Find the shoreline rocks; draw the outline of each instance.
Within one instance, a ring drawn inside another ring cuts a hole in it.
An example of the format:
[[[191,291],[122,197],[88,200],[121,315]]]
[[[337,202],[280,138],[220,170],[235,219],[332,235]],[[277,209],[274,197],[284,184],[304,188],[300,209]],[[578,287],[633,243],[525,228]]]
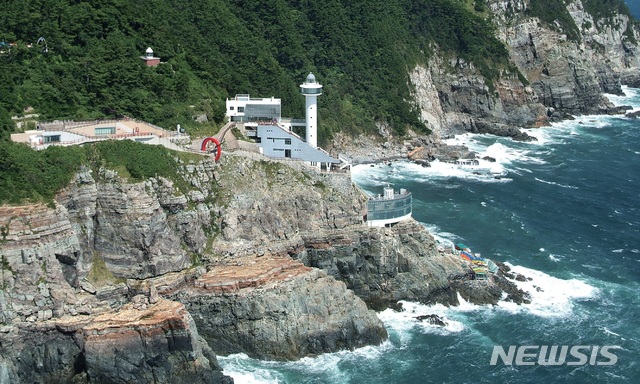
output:
[[[141,310],[128,305],[117,311],[106,313],[96,317],[88,316],[65,317],[35,324],[17,324],[3,331],[0,364],[0,371],[6,372],[10,382],[39,382],[100,383],[104,382],[203,383],[232,384],[233,380],[223,375],[214,355],[198,336],[194,321],[181,303],[161,300]]]
[[[342,283],[330,277],[323,271],[305,266],[301,263],[289,258],[264,256],[260,257],[244,257],[233,261],[242,264],[216,266],[196,280],[192,287],[182,289],[172,297],[183,303],[193,315],[199,331],[216,353],[224,355],[243,352],[254,358],[274,360],[294,360],[308,356],[371,345],[378,345],[388,337],[382,323],[372,311]]]

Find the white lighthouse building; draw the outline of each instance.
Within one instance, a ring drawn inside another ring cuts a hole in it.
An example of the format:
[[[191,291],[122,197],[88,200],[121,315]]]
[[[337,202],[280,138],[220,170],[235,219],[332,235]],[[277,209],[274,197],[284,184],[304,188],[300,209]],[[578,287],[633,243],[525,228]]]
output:
[[[306,100],[306,142],[315,148],[317,148],[317,97],[322,94],[322,86],[316,80],[315,76],[310,72],[304,83],[300,85],[302,95],[304,95]]]

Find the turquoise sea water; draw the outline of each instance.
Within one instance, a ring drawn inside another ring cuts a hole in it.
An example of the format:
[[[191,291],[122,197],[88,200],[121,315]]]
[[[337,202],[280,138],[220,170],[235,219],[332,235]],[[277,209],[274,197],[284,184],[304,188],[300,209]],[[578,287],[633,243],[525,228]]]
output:
[[[586,116],[549,127],[527,131],[539,142],[521,143],[493,136],[464,135],[450,141],[464,143],[475,151],[496,158],[496,162],[482,164],[509,172],[505,178],[498,179],[436,163],[430,169],[398,161],[392,165],[356,166],[352,172],[353,180],[369,193],[378,194],[387,183],[410,190],[414,198],[414,218],[423,223],[444,244],[463,242],[486,257],[507,262],[517,271],[533,279],[519,284],[532,293],[533,303],[519,306],[504,302],[495,307],[464,304],[454,308],[405,303],[406,312],[398,313],[389,310],[379,313],[389,332],[389,341],[378,347],[370,347],[284,363],[258,361],[240,354],[219,359],[225,370],[240,383],[501,383],[505,382],[618,383],[640,383],[640,153],[640,120],[603,116]],[[512,345],[615,346],[616,365],[608,366],[589,365],[531,366],[490,365],[491,354],[495,345],[507,348]],[[614,102],[640,108],[640,89],[625,89],[627,97],[610,97]],[[446,327],[428,326],[415,320],[416,315],[437,313],[449,323]]]
[[[625,0],[625,1],[631,12],[635,17],[636,19],[640,20],[640,0]]]

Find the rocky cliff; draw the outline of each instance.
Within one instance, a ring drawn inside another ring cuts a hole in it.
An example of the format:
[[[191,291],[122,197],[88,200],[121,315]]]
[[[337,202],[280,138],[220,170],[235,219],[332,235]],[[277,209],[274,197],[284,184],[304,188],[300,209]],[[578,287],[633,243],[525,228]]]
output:
[[[35,380],[57,382],[111,382],[136,377],[146,382],[171,382],[171,376],[194,382],[227,382],[215,361],[215,355],[242,352],[261,358],[284,360],[381,343],[387,334],[372,308],[381,309],[402,299],[457,304],[457,292],[475,302],[496,302],[503,295],[499,283],[492,279],[479,288],[465,289],[465,268],[457,257],[439,248],[421,225],[411,221],[389,229],[368,228],[363,224],[366,196],[350,182],[349,174],[319,174],[296,162],[280,163],[227,154],[219,166],[209,160],[180,164],[180,176],[189,190],[178,189],[172,181],[155,177],[143,182],[131,182],[110,170],[84,168],[52,204],[0,208],[2,269],[0,353],[0,378],[10,382],[22,382],[27,371]],[[484,291],[498,294],[480,297],[475,293]]]
[[[536,140],[520,129],[545,126],[553,122],[583,114],[623,114],[628,108],[614,106],[604,94],[622,94],[622,85],[640,87],[640,31],[637,24],[624,15],[596,18],[585,10],[581,1],[567,1],[566,14],[577,30],[563,30],[559,22],[550,23],[532,15],[530,0],[488,0],[488,15],[495,25],[497,36],[507,47],[512,68],[501,68],[496,80],[485,79],[475,65],[434,45],[429,60],[408,70],[409,83],[412,88],[412,101],[421,113],[421,119],[432,131],[432,135],[420,136],[410,131],[403,137],[394,137],[381,123],[379,134],[369,137],[349,138],[337,133],[332,144],[357,161],[374,161],[405,157],[409,154],[411,159],[423,162],[436,158],[447,160],[476,156],[463,148],[450,149],[441,144],[441,138],[464,133],[488,133],[524,141]]]
[[[597,19],[586,11],[579,0],[567,2],[567,11],[578,31],[575,37],[556,23],[545,22],[530,14],[530,0],[491,0],[487,3],[500,40],[507,46],[511,61],[519,73],[504,68],[498,80],[490,81],[484,78],[473,64],[445,53],[435,47],[431,60],[408,71],[415,104],[420,108],[423,120],[433,132],[437,143],[439,138],[466,132],[491,133],[520,140],[531,140],[518,129],[525,127],[538,127],[573,115],[592,114],[623,113],[626,109],[614,107],[603,93],[622,94],[621,85],[640,86],[640,32],[635,24],[625,15]],[[414,142],[413,146],[425,145],[433,147],[429,140],[421,139]]]

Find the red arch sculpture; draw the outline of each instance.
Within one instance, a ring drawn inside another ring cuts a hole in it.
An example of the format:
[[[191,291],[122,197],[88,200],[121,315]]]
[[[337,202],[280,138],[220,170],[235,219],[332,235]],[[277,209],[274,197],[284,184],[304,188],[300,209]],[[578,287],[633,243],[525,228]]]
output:
[[[218,140],[216,138],[212,137],[208,137],[203,140],[201,148],[202,151],[207,151],[207,150],[209,143],[214,142],[212,143],[216,146],[215,147],[214,149],[216,153],[215,158],[216,163],[220,158],[222,153],[222,149],[220,144]]]

